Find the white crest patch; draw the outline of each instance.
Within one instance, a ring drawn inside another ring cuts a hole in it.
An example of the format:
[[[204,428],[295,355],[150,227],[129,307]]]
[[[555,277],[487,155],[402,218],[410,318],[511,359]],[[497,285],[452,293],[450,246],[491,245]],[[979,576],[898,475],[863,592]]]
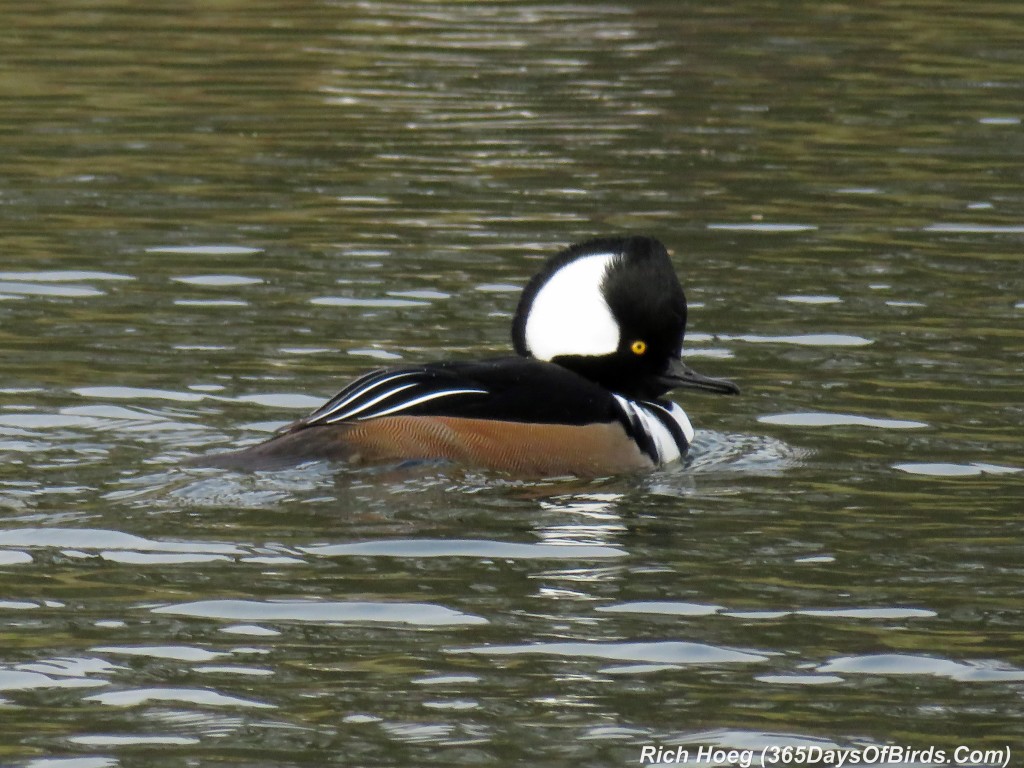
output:
[[[607,253],[582,257],[567,264],[554,273],[536,294],[529,311],[525,328],[526,346],[535,358],[548,361],[559,355],[602,355],[615,353],[621,340],[619,327],[601,290],[601,284],[609,266],[617,254]]]

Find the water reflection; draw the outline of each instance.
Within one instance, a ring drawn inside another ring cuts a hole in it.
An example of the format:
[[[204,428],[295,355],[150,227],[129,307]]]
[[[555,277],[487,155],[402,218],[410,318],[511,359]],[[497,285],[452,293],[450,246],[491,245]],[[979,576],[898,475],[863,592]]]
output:
[[[626,551],[607,546],[588,546],[584,544],[566,542],[560,538],[558,543],[532,544],[480,540],[431,540],[427,539],[375,541],[302,547],[302,551],[312,555],[329,557],[350,556],[379,556],[416,558],[431,557],[464,557],[513,560],[524,559],[584,560],[613,558],[625,556]]]
[[[787,414],[776,414],[758,417],[758,421],[768,424],[777,424],[791,426],[829,427],[840,426],[859,426],[886,429],[916,429],[928,427],[926,423],[903,419],[891,419],[851,414],[827,413],[791,413]]]
[[[945,659],[907,654],[880,654],[874,655],[836,658],[820,666],[817,670],[826,673],[878,675],[882,676],[925,675],[943,677],[963,682],[1024,681],[1024,670],[1008,668],[997,662],[976,662],[964,663]]]
[[[462,613],[442,606],[425,603],[377,602],[359,601],[341,602],[319,601],[281,601],[209,600],[154,608],[153,613],[216,619],[272,621],[307,621],[323,623],[352,622],[376,622],[406,624],[423,626],[487,624],[486,618]]]
[[[167,702],[179,704],[190,704],[205,707],[260,708],[274,708],[274,705],[227,695],[203,689],[153,688],[147,689],[131,689],[85,696],[84,701],[96,702],[107,706],[120,707],[133,707],[148,704],[152,702]]]
[[[83,688],[102,687],[108,683],[103,680],[91,679],[70,675],[62,675],[57,677],[41,673],[16,669],[0,670],[0,690],[9,691],[17,691],[41,688]]]
[[[768,657],[761,654],[715,647],[701,644],[677,641],[659,641],[655,642],[588,643],[569,642],[543,643],[475,648],[451,649],[449,653],[466,653],[498,657],[522,655],[532,655],[637,662],[645,662],[672,665],[758,663],[767,661]]]
[[[1008,3],[966,14],[952,3],[846,5],[662,3],[337,3],[180,6],[113,2],[103,6],[9,3],[0,90],[3,259],[0,280],[4,377],[0,391],[0,621],[5,642],[0,664],[5,763],[34,768],[89,768],[229,761],[282,765],[635,764],[641,742],[734,748],[951,744],[970,733],[1021,736],[1019,403],[1021,76],[1020,28]],[[683,399],[699,437],[685,463],[641,477],[534,482],[426,465],[357,472],[323,466],[255,476],[179,471],[180,457],[261,438],[293,413],[317,404],[371,364],[504,354],[516,294],[544,256],[570,240],[620,231],[649,231],[672,245],[692,303],[687,355],[712,358],[745,389],[741,400]]]
[[[985,474],[1001,475],[1006,474],[1016,474],[1024,471],[1023,467],[1006,466],[975,462],[967,464],[945,463],[921,463],[908,462],[892,465],[896,469],[913,475],[928,475],[940,477],[960,477],[977,476]]]

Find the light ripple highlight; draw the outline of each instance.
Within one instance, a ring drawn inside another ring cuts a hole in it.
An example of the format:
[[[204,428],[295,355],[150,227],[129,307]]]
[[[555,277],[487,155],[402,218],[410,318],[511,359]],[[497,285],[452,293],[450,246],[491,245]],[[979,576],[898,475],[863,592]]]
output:
[[[113,530],[77,528],[20,528],[0,531],[0,547],[49,548],[67,548],[75,550],[112,550],[145,551],[180,553],[202,553],[232,555],[248,554],[237,546],[225,543],[188,541],[157,541]]]
[[[152,613],[236,621],[257,621],[262,622],[283,621],[306,622],[326,624],[371,622],[375,623],[410,624],[419,626],[480,625],[490,623],[485,618],[429,603],[350,601],[351,602],[300,600],[266,601],[224,599],[199,601],[164,606],[152,609]]]
[[[762,423],[789,426],[827,427],[838,426],[859,426],[889,429],[915,429],[929,427],[927,423],[910,420],[892,419],[851,414],[820,412],[793,412],[795,413],[776,414],[758,417],[757,420]]]
[[[450,652],[489,656],[539,655],[574,658],[589,658],[619,661],[682,665],[692,665],[734,663],[763,663],[770,657],[765,654],[734,650],[704,644],[681,641],[654,641],[650,642],[561,642],[487,646],[451,650]]]
[[[91,695],[83,698],[84,701],[94,701],[108,706],[125,707],[132,707],[155,702],[168,702],[193,704],[202,706],[225,707],[261,708],[265,709],[276,708],[276,705],[227,695],[204,689],[178,688],[142,688]]]
[[[894,469],[910,474],[952,478],[959,477],[979,476],[989,474],[994,475],[1013,474],[1023,472],[1022,468],[975,462],[967,464],[945,463],[921,463],[909,462],[892,465]]]
[[[843,657],[834,659],[818,667],[817,671],[821,673],[848,674],[861,674],[885,676],[894,675],[920,675],[946,678],[962,682],[997,682],[1024,681],[1024,670],[1009,668],[990,662],[961,662],[928,656],[894,653]]]
[[[346,544],[330,544],[302,547],[297,547],[301,552],[318,556],[375,556],[405,558],[410,557],[457,557],[507,559],[512,560],[525,559],[584,560],[624,557],[628,552],[614,547],[598,545],[513,543],[488,540],[453,540],[411,539],[409,540],[371,541]]]

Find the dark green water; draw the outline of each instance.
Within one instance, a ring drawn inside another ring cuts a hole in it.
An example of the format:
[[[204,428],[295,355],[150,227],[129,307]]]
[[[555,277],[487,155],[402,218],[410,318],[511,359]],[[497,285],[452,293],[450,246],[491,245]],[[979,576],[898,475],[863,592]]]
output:
[[[365,3],[110,3],[2,3],[0,81],[0,764],[44,768],[197,765],[640,765],[643,746],[759,750],[769,747],[972,749],[1024,751],[1023,389],[1024,381],[1024,10],[1016,3]],[[627,230],[654,233],[672,248],[692,305],[688,353],[701,370],[740,382],[742,398],[685,397],[699,437],[688,463],[643,477],[537,483],[437,468],[408,473],[308,469],[258,476],[176,469],[181,457],[261,438],[373,365],[505,352],[517,291],[545,256],[575,239]]]

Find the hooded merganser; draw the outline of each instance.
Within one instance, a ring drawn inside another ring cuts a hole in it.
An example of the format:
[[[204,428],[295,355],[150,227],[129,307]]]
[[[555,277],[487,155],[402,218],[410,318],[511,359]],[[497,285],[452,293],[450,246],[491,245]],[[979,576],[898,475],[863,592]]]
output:
[[[671,389],[685,387],[729,394],[740,391],[733,382],[699,375],[680,359],[688,308],[665,247],[655,238],[637,237],[593,239],[570,247],[551,258],[523,290],[511,329],[516,356],[473,362],[448,361],[375,370],[353,381],[325,404],[261,444],[243,450],[200,457],[194,464],[252,470],[281,468],[312,460],[339,460],[356,464],[438,459],[532,476],[572,475],[595,476],[653,467],[679,459],[693,442],[694,431],[682,407],[661,397]]]

